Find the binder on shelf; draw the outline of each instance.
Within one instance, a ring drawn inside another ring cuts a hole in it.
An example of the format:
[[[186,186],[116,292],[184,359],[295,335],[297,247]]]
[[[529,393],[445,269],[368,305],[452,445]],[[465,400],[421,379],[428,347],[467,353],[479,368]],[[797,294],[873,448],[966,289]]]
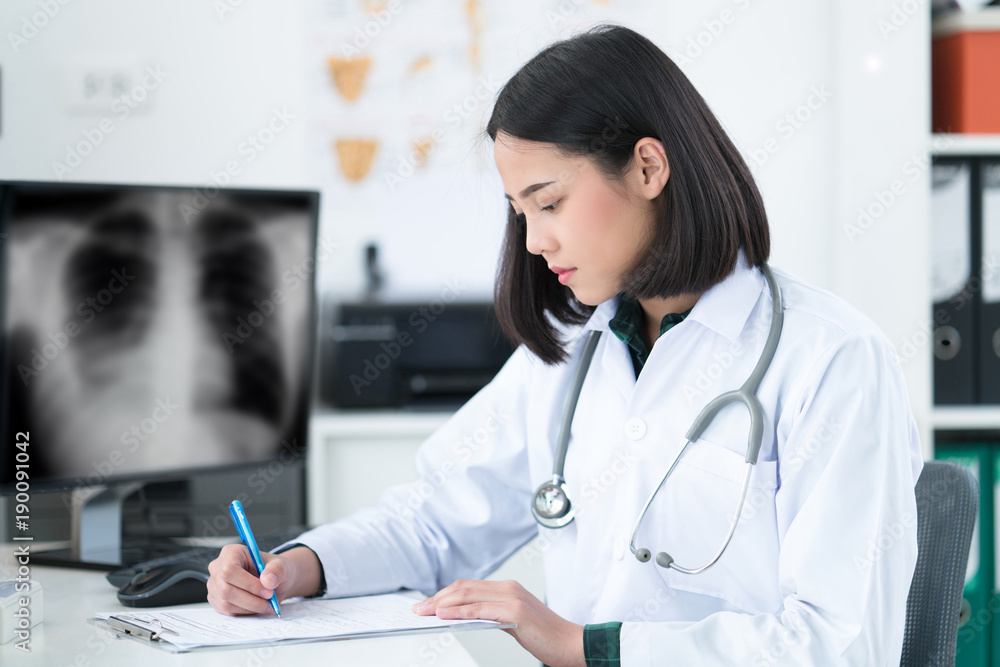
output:
[[[1000,520],[1000,476],[1000,443],[993,442],[991,447],[993,462],[993,493],[985,498],[987,502],[992,503],[990,510],[993,516],[993,536],[991,557],[993,565],[993,579],[990,596],[987,601],[992,623],[991,638],[992,666],[1000,667],[1000,617],[993,621],[992,617],[1000,608],[1000,558],[997,557],[1000,552],[1000,528],[997,524]],[[981,506],[984,499],[981,494]]]
[[[994,548],[993,503],[993,474],[995,464],[991,446],[975,443],[948,443],[938,442],[936,446],[935,458],[955,463],[967,467],[979,482],[980,498],[979,512],[974,527],[964,586],[962,612],[959,623],[955,666],[960,667],[980,667],[993,664],[991,660],[992,642],[995,624],[989,607],[990,597],[993,593],[993,552]]]
[[[972,163],[968,158],[936,158],[932,167],[932,207],[931,211],[932,247],[932,290],[934,403],[940,405],[970,404],[978,402],[978,375],[976,363],[977,309],[979,299],[973,258],[979,258],[978,245],[979,230],[971,224],[971,205]]]
[[[979,159],[973,185],[979,191],[973,202],[973,215],[980,220],[982,250],[980,267],[981,285],[979,304],[978,368],[980,375],[980,403],[1000,404],[1000,157]]]

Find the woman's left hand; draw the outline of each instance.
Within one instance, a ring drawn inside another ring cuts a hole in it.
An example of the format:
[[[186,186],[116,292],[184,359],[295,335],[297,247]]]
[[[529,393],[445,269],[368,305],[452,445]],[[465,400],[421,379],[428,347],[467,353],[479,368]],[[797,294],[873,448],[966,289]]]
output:
[[[515,581],[488,581],[459,579],[412,608],[420,615],[436,615],[443,619],[474,619],[493,620],[505,624],[517,624],[516,628],[504,630],[515,638],[521,646],[546,665],[553,667],[586,667],[583,645],[583,626],[569,622],[553,612]]]

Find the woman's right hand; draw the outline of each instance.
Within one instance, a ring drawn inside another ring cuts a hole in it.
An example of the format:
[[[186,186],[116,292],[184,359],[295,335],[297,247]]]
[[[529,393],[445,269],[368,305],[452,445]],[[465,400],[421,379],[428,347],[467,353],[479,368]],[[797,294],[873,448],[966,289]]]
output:
[[[208,600],[215,610],[225,615],[274,614],[269,601],[273,593],[277,593],[279,601],[292,597],[313,595],[318,591],[320,582],[320,562],[312,550],[305,547],[297,547],[277,555],[261,552],[265,567],[259,578],[254,575],[254,569],[248,549],[243,544],[231,544],[222,548],[218,558],[209,563]]]

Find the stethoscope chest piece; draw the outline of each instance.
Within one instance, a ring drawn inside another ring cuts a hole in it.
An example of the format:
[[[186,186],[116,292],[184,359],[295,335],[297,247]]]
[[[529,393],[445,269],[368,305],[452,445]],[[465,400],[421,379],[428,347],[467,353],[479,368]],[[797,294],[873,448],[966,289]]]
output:
[[[535,518],[542,526],[550,528],[561,528],[574,520],[574,512],[565,488],[565,482],[560,479],[556,478],[551,481],[545,482],[536,490],[532,504],[532,512]]]

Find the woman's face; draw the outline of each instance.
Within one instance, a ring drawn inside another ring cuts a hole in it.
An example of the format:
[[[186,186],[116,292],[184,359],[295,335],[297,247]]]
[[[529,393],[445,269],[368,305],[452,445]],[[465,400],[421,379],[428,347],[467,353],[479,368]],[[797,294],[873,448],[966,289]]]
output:
[[[553,271],[551,278],[569,286],[578,300],[587,305],[598,305],[619,293],[620,279],[635,263],[652,229],[655,209],[646,194],[661,190],[644,183],[643,165],[636,164],[616,190],[587,157],[579,156],[566,157],[558,155],[553,144],[525,140],[498,132],[494,148],[494,158],[508,199],[517,214],[524,214],[527,226],[526,245],[528,252],[542,256]]]

